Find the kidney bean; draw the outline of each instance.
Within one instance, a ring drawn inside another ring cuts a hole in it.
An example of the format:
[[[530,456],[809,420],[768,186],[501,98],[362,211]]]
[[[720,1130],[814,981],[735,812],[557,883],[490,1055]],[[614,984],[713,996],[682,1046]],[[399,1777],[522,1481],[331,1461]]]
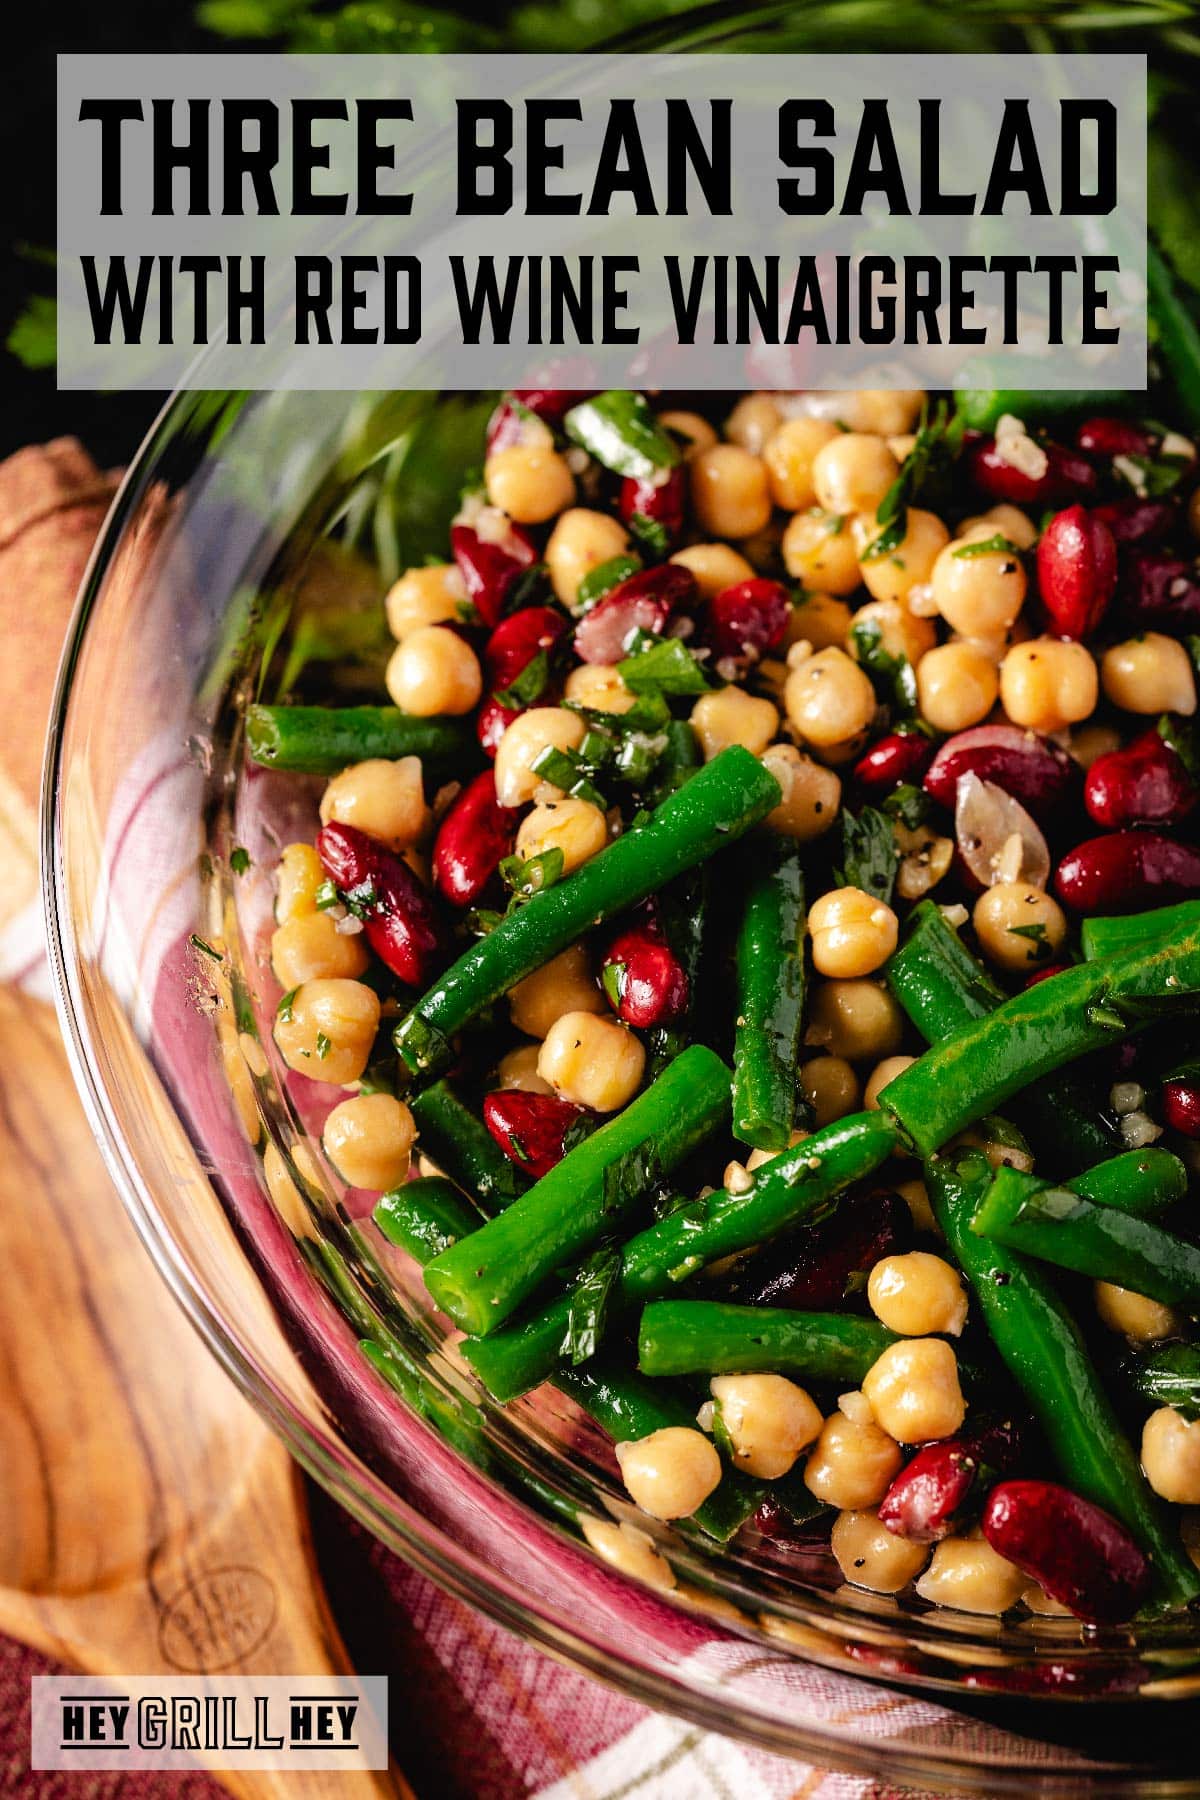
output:
[[[726,1295],[731,1300],[750,1305],[770,1305],[813,1310],[841,1309],[863,1292],[866,1284],[859,1279],[882,1257],[909,1249],[912,1237],[911,1213],[899,1194],[882,1190],[845,1199],[834,1213],[820,1223],[787,1233],[748,1259],[727,1278]]]
[[[673,545],[682,530],[686,508],[686,479],[683,466],[669,470],[664,480],[657,482],[628,476],[622,481],[618,504],[621,517],[627,523],[639,516],[661,526],[666,534],[669,545]]]
[[[475,723],[478,741],[489,758],[494,759],[497,753],[500,741],[508,725],[518,714],[517,710],[512,709],[489,697],[485,697],[478,710]]]
[[[1200,630],[1200,575],[1194,563],[1161,552],[1139,551],[1129,556],[1125,563],[1119,588],[1119,600],[1124,609],[1138,625],[1148,628],[1188,631]]]
[[[1200,1138],[1200,1082],[1183,1079],[1174,1079],[1164,1082],[1162,1089],[1162,1117],[1165,1125],[1191,1139]]]
[[[828,1515],[822,1512],[811,1518],[797,1520],[784,1503],[776,1495],[768,1494],[760,1503],[752,1517],[751,1524],[774,1547],[781,1550],[794,1550],[802,1554],[811,1554],[823,1547],[827,1549],[830,1524]]]
[[[1004,790],[1042,824],[1051,821],[1077,789],[1080,776],[1078,765],[1056,744],[1032,731],[1011,725],[981,725],[956,734],[940,747],[924,777],[924,790],[950,811],[955,808],[959,779],[970,773]]]
[[[348,825],[334,823],[321,828],[314,843],[327,873],[363,921],[364,934],[373,950],[401,981],[415,987],[425,987],[433,975],[443,947],[442,931],[431,897],[403,861],[365,833]]]
[[[1111,458],[1122,455],[1147,456],[1152,454],[1158,442],[1156,435],[1134,421],[1114,416],[1097,416],[1083,421],[1076,431],[1076,447],[1085,454]]]
[[[1099,824],[1114,830],[1136,825],[1173,826],[1192,813],[1200,796],[1179,755],[1154,726],[1123,747],[1099,756],[1092,765],[1085,780],[1084,797],[1088,813]]]
[[[1056,514],[1042,533],[1037,550],[1037,568],[1041,599],[1057,633],[1062,637],[1081,640],[1093,634],[1105,614],[1115,590],[1118,572],[1116,546],[1108,527],[1078,503]]]
[[[1092,516],[1106,524],[1119,548],[1147,542],[1168,536],[1176,525],[1178,517],[1177,509],[1168,501],[1130,495],[1116,501],[1103,503],[1092,508]]]
[[[964,1676],[964,1685],[974,1689],[1023,1694],[1070,1694],[1098,1696],[1134,1693],[1151,1675],[1150,1666],[1141,1662],[1097,1665],[1089,1661],[1056,1659],[1008,1668],[980,1668]]]
[[[1065,963],[1052,963],[1042,968],[1036,969],[1026,976],[1022,982],[1022,991],[1028,990],[1050,977],[1063,972],[1072,965]]]
[[[511,398],[546,421],[556,423],[573,407],[592,397],[595,390],[559,390],[537,387],[511,390]]]
[[[993,437],[988,437],[967,452],[970,472],[977,487],[990,498],[1020,505],[1049,504],[1087,498],[1099,487],[1096,471],[1083,455],[1057,444],[1045,441],[1040,447],[1046,452],[1047,466],[1042,476],[1031,477],[1002,459]]]
[[[487,1095],[483,1103],[483,1119],[491,1136],[509,1159],[536,1180],[547,1174],[564,1157],[566,1133],[581,1120],[593,1117],[584,1108],[555,1096],[506,1088]]]
[[[565,637],[569,628],[567,618],[550,606],[531,606],[501,619],[489,636],[484,649],[484,662],[490,686],[494,689],[508,686],[541,651],[552,653]]]
[[[435,840],[432,861],[433,879],[440,893],[452,906],[463,907],[474,905],[497,870],[500,860],[512,851],[519,819],[519,811],[502,807],[497,803],[493,773],[489,768],[475,777],[462,791],[443,818]]]
[[[921,783],[933,759],[935,746],[923,732],[892,732],[877,741],[854,766],[853,779],[867,797],[886,794],[899,785]]]
[[[611,943],[605,955],[603,966],[617,971],[616,982],[619,999],[616,1009],[619,1017],[636,1028],[642,1029],[669,1023],[681,1017],[688,1010],[689,984],[686,972],[658,931],[640,924],[620,933]]]
[[[465,582],[468,596],[485,625],[494,626],[515,583],[525,570],[537,563],[538,553],[535,543],[520,526],[510,525],[503,544],[491,542],[481,537],[474,527],[464,524],[454,524],[450,531],[451,551]]]
[[[1004,1482],[992,1490],[982,1516],[983,1535],[993,1549],[1039,1582],[1047,1594],[1090,1623],[1117,1623],[1132,1617],[1149,1583],[1149,1564],[1142,1550],[1120,1524],[1102,1509],[1055,1482],[1021,1479]]]
[[[693,602],[698,589],[693,573],[681,565],[668,563],[638,571],[618,584],[586,614],[576,627],[574,642],[577,654],[583,661],[596,664],[613,664],[625,656],[628,640],[637,628],[660,635],[676,610]]]
[[[1178,902],[1200,894],[1200,848],[1156,831],[1126,830],[1086,840],[1061,859],[1054,882],[1059,899],[1074,910],[1085,913],[1118,914],[1137,912]]]
[[[736,665],[735,673],[748,667],[782,642],[791,617],[792,603],[788,589],[778,582],[755,576],[719,591],[709,604],[708,631],[715,657],[720,661],[729,660]]]
[[[1014,1422],[1006,1420],[974,1433],[924,1446],[911,1458],[892,1483],[878,1509],[881,1522],[895,1535],[923,1542],[934,1542],[961,1528],[971,1500],[979,1504],[979,1489],[987,1480],[1016,1466],[1022,1451],[1021,1437]]]

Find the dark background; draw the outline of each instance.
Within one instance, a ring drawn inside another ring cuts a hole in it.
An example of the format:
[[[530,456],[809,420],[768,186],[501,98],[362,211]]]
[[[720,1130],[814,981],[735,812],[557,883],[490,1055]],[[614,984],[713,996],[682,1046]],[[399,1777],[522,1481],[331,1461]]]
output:
[[[4,99],[0,119],[7,214],[0,279],[0,345],[30,291],[53,292],[53,271],[22,256],[23,246],[52,249],[56,235],[55,53],[59,52],[179,51],[227,48],[193,26],[191,0],[97,0],[91,4],[35,2],[20,11],[22,48],[15,49],[17,18],[11,17]],[[127,461],[159,407],[162,396],[57,392],[53,370],[30,372],[0,347],[0,456],[24,444],[72,432],[82,438],[102,467]]]

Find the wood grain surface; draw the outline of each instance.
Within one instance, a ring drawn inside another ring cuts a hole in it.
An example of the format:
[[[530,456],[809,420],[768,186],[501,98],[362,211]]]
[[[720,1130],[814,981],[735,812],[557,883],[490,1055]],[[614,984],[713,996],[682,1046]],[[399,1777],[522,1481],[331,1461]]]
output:
[[[343,1672],[349,1665],[313,1564],[302,1481],[297,1468],[209,1355],[153,1270],[107,1177],[73,1085],[50,1008],[0,987],[0,1604],[0,1630],[82,1671],[109,1674],[208,1671],[272,1674]],[[245,1800],[317,1800],[412,1794],[398,1773],[221,1773],[223,1785]]]

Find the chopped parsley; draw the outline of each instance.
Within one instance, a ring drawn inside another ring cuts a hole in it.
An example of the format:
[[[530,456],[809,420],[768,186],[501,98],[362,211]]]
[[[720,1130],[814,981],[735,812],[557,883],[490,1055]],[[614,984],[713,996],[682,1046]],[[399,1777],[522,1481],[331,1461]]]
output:
[[[952,551],[952,556],[956,559],[970,559],[991,554],[1001,554],[1019,559],[1020,555],[1019,547],[1003,533],[997,533],[987,538],[971,540]]]
[[[331,1039],[322,1031],[318,1031],[316,1035],[315,1047],[318,1058],[323,1061],[328,1057],[333,1047]]]
[[[887,651],[883,644],[883,634],[879,621],[873,620],[854,622],[849,634],[859,662],[870,677],[880,697],[902,718],[912,718],[919,708],[915,672],[907,658]]]
[[[248,851],[243,846],[235,846],[230,855],[230,868],[236,876],[243,876],[252,866],[252,860]]]
[[[881,812],[871,806],[864,806],[857,816],[845,809],[842,818],[843,846],[843,867],[838,875],[839,885],[853,886],[885,903],[890,903],[894,888],[898,854],[891,821]]]
[[[608,1245],[596,1250],[582,1266],[569,1294],[569,1309],[566,1327],[559,1353],[573,1365],[577,1366],[594,1356],[602,1339],[612,1293],[621,1268],[621,1252],[615,1245]]]
[[[658,638],[649,633],[638,633],[630,646],[630,653],[617,664],[618,671],[626,687],[636,694],[651,692],[688,696],[698,696],[711,690],[713,685],[695,654],[691,652],[681,638]]]
[[[277,1010],[277,1019],[283,1022],[291,1022],[293,1018],[293,1006],[299,987],[295,987],[281,997]]]

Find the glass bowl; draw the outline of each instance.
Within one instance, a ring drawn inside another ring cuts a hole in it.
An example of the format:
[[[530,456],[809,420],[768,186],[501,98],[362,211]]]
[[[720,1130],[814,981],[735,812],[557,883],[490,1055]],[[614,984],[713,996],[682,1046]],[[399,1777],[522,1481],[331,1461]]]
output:
[[[135,1224],[161,1274],[220,1362],[309,1472],[383,1540],[436,1581],[525,1638],[637,1699],[773,1750],[902,1782],[980,1794],[1194,1794],[1200,1624],[1189,1619],[1103,1632],[1057,1618],[981,1619],[847,1590],[815,1540],[782,1548],[752,1534],[727,1549],[649,1523],[676,1576],[669,1594],[627,1574],[590,1548],[580,1521],[632,1521],[608,1447],[567,1401],[548,1390],[501,1410],[466,1379],[414,1268],[374,1230],[368,1197],[345,1190],[320,1152],[320,1124],[335,1092],[285,1071],[270,1037],[277,992],[268,965],[272,867],[284,842],[312,834],[319,784],[246,766],[241,721],[248,699],[325,696],[334,670],[343,695],[379,698],[386,643],[379,600],[389,578],[427,554],[441,555],[461,472],[479,461],[487,396],[226,393],[212,354],[209,388],[171,400],[131,467],[90,564],[62,665],[44,772],[44,871],[50,945],[65,1036],[96,1133]],[[853,3],[710,9],[646,27],[631,47],[1040,49],[1078,16],[1072,4],[903,6],[860,0]],[[1157,23],[1163,8],[1129,4],[1128,24]]]

